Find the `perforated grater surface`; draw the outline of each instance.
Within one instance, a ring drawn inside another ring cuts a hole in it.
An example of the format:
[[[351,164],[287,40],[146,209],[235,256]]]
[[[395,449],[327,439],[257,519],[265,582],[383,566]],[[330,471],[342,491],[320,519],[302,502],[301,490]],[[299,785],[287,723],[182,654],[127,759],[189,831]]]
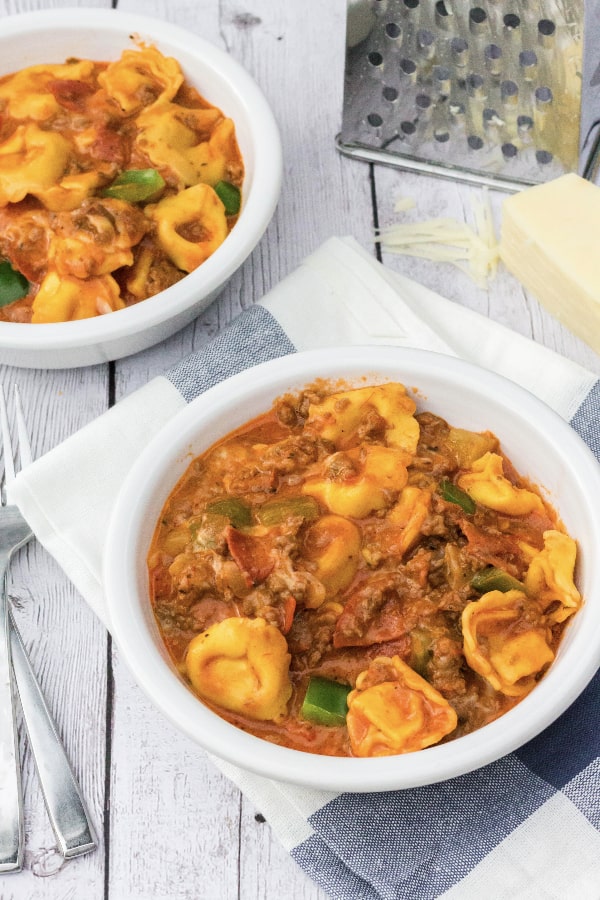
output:
[[[509,190],[549,180],[575,170],[587,177],[595,175],[600,114],[600,0],[475,0],[377,0],[348,0],[347,40],[342,128],[336,145],[345,154],[372,161]]]

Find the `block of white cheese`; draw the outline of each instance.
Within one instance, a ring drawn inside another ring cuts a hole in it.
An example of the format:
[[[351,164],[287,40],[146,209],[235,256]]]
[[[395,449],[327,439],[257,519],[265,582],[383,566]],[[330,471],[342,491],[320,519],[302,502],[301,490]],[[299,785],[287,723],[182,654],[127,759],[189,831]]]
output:
[[[548,311],[600,354],[600,187],[574,174],[567,174],[549,182],[526,189],[507,198],[503,203],[500,248],[500,256],[505,265]]]

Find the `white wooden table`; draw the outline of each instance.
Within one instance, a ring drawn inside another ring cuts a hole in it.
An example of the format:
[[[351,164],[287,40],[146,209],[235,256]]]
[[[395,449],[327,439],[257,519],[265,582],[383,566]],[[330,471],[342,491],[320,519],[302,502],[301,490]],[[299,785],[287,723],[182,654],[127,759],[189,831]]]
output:
[[[317,900],[325,897],[284,852],[257,810],[207,761],[202,752],[155,711],[131,679],[106,632],[53,561],[39,546],[32,542],[13,564],[9,589],[22,632],[88,802],[101,841],[98,851],[66,865],[57,852],[26,743],[22,739],[27,838],[25,871],[0,878],[0,900],[161,900],[244,900],[286,898]],[[29,420],[38,423],[34,449],[38,456],[194,349],[199,348],[241,311],[251,305],[331,235],[351,234],[374,253],[373,227],[399,220],[394,208],[399,198],[412,197],[417,207],[406,216],[421,220],[442,215],[468,220],[476,188],[342,158],[333,146],[341,121],[344,55],[345,0],[297,3],[274,0],[194,0],[114,0],[119,10],[142,13],[174,22],[226,49],[253,75],[269,99],[281,129],[285,159],[283,192],[276,215],[261,243],[220,297],[197,321],[165,343],[117,363],[84,369],[50,371],[13,369],[0,364],[0,380],[6,385],[19,382]],[[552,319],[505,271],[484,291],[449,265],[386,255],[383,262],[457,302],[481,312],[600,373],[600,358]],[[47,7],[76,5],[48,0],[0,0],[0,16]],[[490,193],[496,216],[504,195]],[[78,6],[111,6],[97,1]]]

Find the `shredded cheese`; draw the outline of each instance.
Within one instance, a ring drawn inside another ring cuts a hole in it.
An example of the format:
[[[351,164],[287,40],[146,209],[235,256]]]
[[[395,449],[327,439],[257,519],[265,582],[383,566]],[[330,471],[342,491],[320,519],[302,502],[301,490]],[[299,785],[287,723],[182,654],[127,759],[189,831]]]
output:
[[[413,223],[397,223],[378,230],[376,240],[385,250],[394,253],[427,259],[432,261],[449,262],[471,277],[478,286],[485,288],[496,273],[499,257],[499,247],[494,227],[492,213],[486,190],[481,201],[474,201],[472,205],[475,228],[451,218],[439,218]]]

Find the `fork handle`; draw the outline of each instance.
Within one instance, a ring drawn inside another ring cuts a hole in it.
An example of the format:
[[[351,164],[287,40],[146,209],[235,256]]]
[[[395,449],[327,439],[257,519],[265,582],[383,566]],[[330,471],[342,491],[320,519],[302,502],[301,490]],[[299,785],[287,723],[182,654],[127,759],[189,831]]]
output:
[[[8,609],[6,586],[6,570],[9,559],[1,553],[0,558],[0,875],[20,871],[23,864],[24,838],[23,810],[18,739],[15,715],[15,693],[10,661],[10,647]]]
[[[96,849],[96,837],[79,787],[76,781],[54,722],[32,668],[17,627],[9,609],[8,615],[13,667],[28,737],[49,817],[61,852],[66,859],[77,857]]]

